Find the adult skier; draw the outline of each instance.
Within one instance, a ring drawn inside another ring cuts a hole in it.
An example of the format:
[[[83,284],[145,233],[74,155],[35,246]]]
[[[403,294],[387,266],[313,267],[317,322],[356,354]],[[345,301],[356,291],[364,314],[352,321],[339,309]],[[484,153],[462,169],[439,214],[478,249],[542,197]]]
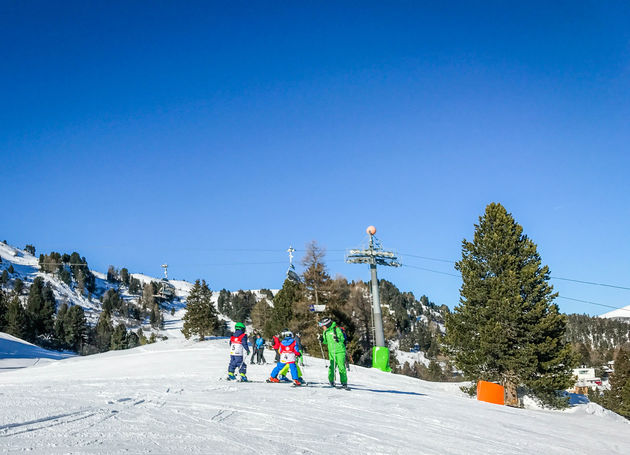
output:
[[[252,345],[252,353],[250,361],[251,364],[254,364],[257,357],[258,350],[257,341],[260,338],[258,334],[255,333],[254,336],[254,341]]]
[[[344,389],[348,388],[347,384],[346,361],[346,338],[344,332],[329,318],[324,318],[319,322],[319,326],[323,329],[322,339],[322,343],[327,346],[330,364],[328,374],[329,382],[331,386],[335,387],[335,370],[338,368],[341,385]]]
[[[296,358],[301,354],[292,333],[287,330],[282,333],[283,339],[280,343],[279,353],[280,355],[280,359],[271,373],[271,377],[266,381],[276,383],[281,382],[277,377],[280,371],[288,364],[295,386],[301,386],[304,382],[303,380],[299,375],[297,368],[295,364]]]
[[[228,380],[236,380],[235,370],[238,368],[241,381],[246,382],[247,380],[246,373],[247,365],[244,360],[244,350],[249,355],[250,353],[244,324],[239,322],[235,324],[235,330],[230,339],[230,363],[228,369]]]
[[[257,364],[264,364],[267,362],[266,361],[264,357],[265,341],[261,334],[256,340],[255,344],[257,351]]]

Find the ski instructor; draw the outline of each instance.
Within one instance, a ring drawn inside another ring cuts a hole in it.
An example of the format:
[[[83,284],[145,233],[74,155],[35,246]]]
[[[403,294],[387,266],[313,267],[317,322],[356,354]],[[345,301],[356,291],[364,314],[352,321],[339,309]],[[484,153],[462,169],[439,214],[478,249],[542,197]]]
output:
[[[322,339],[322,343],[327,346],[330,363],[328,374],[329,382],[331,386],[335,387],[335,370],[338,368],[341,385],[344,389],[348,388],[347,384],[346,361],[346,338],[344,332],[329,318],[323,318],[318,324],[323,330]]]

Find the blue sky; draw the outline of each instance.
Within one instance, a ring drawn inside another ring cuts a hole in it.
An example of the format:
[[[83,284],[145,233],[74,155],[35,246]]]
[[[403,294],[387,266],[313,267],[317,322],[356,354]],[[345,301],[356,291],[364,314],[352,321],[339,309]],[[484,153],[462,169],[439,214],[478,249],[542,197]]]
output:
[[[329,272],[353,279],[368,279],[366,267],[343,264],[343,250],[366,241],[365,227],[374,223],[385,246],[399,251],[405,264],[455,275],[452,264],[409,256],[456,260],[461,256],[461,240],[472,236],[474,226],[488,202],[502,202],[534,241],[553,276],[630,286],[629,195],[630,147],[630,6],[623,2],[452,2],[434,6],[413,2],[270,2],[252,3],[170,2],[1,2],[0,6],[0,177],[2,184],[0,237],[17,246],[34,243],[39,252],[78,250],[94,268],[104,271],[109,264],[158,276],[165,261],[173,278],[205,278],[213,289],[278,288],[287,268],[287,246],[302,250],[311,239],[326,247]],[[459,299],[459,278],[415,268],[379,271],[401,288],[453,307]],[[630,304],[630,291],[551,280],[560,295],[619,307]],[[599,314],[607,308],[558,299],[562,311]]]

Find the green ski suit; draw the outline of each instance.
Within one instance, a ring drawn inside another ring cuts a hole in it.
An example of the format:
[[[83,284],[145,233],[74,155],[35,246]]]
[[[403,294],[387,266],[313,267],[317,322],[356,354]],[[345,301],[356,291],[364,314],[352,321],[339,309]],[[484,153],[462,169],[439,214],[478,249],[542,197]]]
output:
[[[334,382],[335,378],[335,369],[339,369],[340,382],[343,384],[347,384],[346,364],[346,357],[345,336],[341,329],[337,327],[335,322],[332,322],[331,326],[326,329],[323,333],[323,339],[322,343],[327,346],[330,363],[328,374],[328,378],[330,382]]]

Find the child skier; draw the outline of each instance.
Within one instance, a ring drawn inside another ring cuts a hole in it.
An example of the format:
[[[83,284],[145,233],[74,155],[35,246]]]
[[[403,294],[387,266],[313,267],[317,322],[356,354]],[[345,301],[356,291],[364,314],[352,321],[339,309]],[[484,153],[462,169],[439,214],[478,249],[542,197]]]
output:
[[[329,382],[331,386],[335,386],[335,370],[338,369],[341,384],[343,388],[347,389],[346,356],[346,337],[344,332],[329,318],[324,318],[319,322],[319,326],[324,329],[322,337],[322,343],[327,346],[330,363],[328,375]]]
[[[271,377],[266,381],[277,383],[281,381],[277,377],[279,372],[288,364],[295,385],[300,386],[304,383],[303,379],[299,376],[296,365],[295,366],[296,357],[300,355],[300,352],[295,340],[294,340],[292,332],[287,330],[281,334],[284,338],[280,344],[279,352],[280,356],[280,359],[271,374]]]
[[[247,366],[244,360],[244,350],[248,355],[250,354],[244,323],[235,323],[235,331],[230,340],[230,362],[228,370],[228,380],[236,380],[235,371],[238,367],[241,381],[245,382],[247,381],[246,372]]]

